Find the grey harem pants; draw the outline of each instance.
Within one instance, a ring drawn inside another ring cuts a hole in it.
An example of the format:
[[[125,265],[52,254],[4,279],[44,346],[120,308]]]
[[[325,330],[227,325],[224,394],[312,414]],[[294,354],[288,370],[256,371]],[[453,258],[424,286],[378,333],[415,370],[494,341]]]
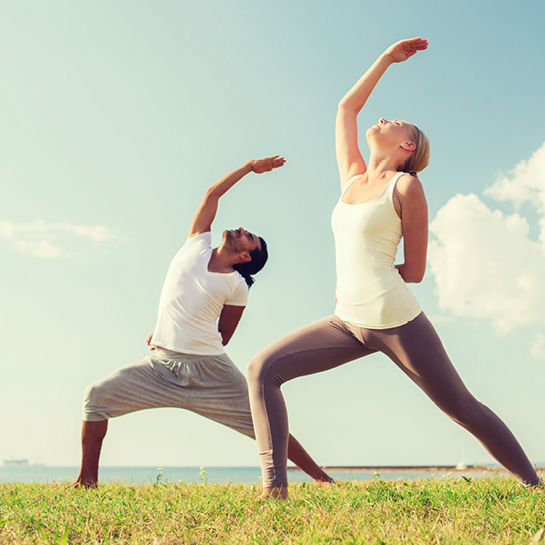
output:
[[[154,354],[117,370],[105,378],[90,385],[85,392],[83,406],[83,421],[100,421],[149,408],[169,407],[187,409],[231,428],[251,438],[255,438],[249,403],[247,384],[245,377],[225,353],[217,356],[192,355],[157,349]]]

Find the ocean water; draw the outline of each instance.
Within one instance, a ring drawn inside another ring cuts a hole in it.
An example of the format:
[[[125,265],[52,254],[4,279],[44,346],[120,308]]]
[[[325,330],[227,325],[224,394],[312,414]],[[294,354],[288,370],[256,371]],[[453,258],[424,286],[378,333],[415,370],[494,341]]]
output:
[[[154,467],[100,467],[99,478],[101,482],[112,481],[126,483],[147,484],[159,482],[177,483],[181,481],[188,483],[206,481],[210,483],[260,483],[261,475],[260,467],[206,467],[202,469],[198,467],[166,467],[162,468]],[[0,482],[9,482],[68,483],[73,482],[79,472],[79,467],[31,466],[9,466],[0,468]],[[388,472],[379,473],[381,479],[394,480],[398,478],[410,479],[439,478],[451,473],[445,472],[402,472],[398,473]],[[372,480],[377,477],[374,472],[350,472],[346,471],[338,472],[330,471],[329,474],[338,481],[359,481]],[[301,471],[288,471],[289,482],[311,482],[311,478]],[[459,478],[466,475],[472,478],[489,477],[495,475],[491,471],[481,473],[456,471],[451,474]]]

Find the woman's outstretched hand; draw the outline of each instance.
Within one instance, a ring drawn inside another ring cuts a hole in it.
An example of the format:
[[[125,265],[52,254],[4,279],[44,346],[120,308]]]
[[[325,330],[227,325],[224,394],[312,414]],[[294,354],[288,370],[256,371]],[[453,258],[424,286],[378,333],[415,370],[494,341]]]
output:
[[[285,164],[286,160],[278,155],[275,156],[252,161],[252,169],[254,173],[262,173],[270,171],[276,168],[282,167]]]
[[[388,56],[395,63],[403,62],[414,55],[419,51],[427,49],[429,41],[420,37],[416,38],[402,40],[394,44],[387,49],[384,54]]]

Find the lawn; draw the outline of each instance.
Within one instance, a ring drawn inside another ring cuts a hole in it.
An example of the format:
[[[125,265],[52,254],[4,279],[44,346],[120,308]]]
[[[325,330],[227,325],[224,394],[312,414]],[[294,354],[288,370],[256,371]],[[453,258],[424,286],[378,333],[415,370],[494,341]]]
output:
[[[143,485],[107,483],[91,490],[70,488],[66,483],[0,483],[0,544],[144,544],[157,545],[211,543],[234,544],[317,543],[380,544],[545,544],[545,496],[526,490],[509,478],[473,479],[438,478],[388,481],[379,477],[369,482],[342,482],[330,488],[323,488],[314,484],[300,483],[290,486],[290,498],[284,502],[272,500],[257,503],[258,485],[208,483],[205,475],[200,483],[164,483],[159,475],[156,483]]]

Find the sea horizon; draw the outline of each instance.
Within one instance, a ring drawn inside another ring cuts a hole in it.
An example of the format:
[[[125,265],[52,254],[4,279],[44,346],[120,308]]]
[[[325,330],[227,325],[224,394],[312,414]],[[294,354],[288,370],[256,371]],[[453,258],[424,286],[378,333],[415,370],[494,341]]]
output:
[[[187,483],[198,482],[225,484],[232,483],[259,484],[261,480],[261,469],[256,466],[173,466],[169,467],[147,466],[101,466],[99,473],[100,483],[115,482],[131,484],[174,483],[183,482]],[[385,480],[444,478],[445,476],[479,478],[488,478],[498,475],[509,475],[504,468],[491,464],[468,465],[460,464],[456,466],[441,465],[381,466],[324,466],[324,470],[337,481],[363,481],[381,478]],[[22,466],[0,466],[0,483],[19,482],[31,482],[56,484],[73,482],[79,471],[79,466],[49,466],[38,464]],[[311,478],[295,466],[289,466],[288,473],[290,482],[312,482]],[[545,464],[541,464],[537,469],[543,473]]]

